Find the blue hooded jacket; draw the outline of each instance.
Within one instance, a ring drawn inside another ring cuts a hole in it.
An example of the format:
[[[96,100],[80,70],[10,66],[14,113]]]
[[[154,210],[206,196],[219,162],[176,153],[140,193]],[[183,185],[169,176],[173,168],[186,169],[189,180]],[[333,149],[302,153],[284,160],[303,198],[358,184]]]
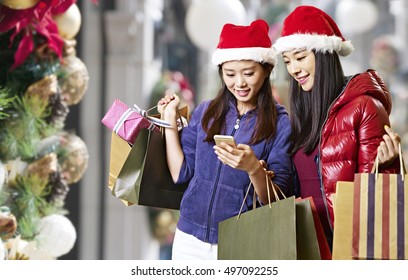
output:
[[[177,183],[190,182],[184,194],[180,208],[180,216],[177,227],[182,231],[192,235],[205,242],[214,244],[218,243],[218,223],[233,216],[238,215],[245,193],[250,182],[247,172],[232,168],[227,165],[223,165],[213,150],[214,143],[205,142],[206,134],[202,127],[201,122],[204,113],[208,107],[210,101],[205,101],[194,110],[188,126],[183,129],[181,135],[181,143],[184,154],[184,161],[182,165]],[[270,141],[264,141],[250,146],[259,160],[263,159],[268,165],[268,170],[273,170],[275,174],[273,181],[288,195],[289,190],[291,171],[291,158],[289,153],[291,128],[288,113],[283,106],[276,103],[278,114],[276,136]],[[226,116],[226,134],[233,135],[237,144],[243,143],[248,144],[253,132],[256,123],[257,109],[249,111],[240,118],[235,104],[231,103],[229,111]],[[244,212],[252,208],[253,187],[242,211]]]

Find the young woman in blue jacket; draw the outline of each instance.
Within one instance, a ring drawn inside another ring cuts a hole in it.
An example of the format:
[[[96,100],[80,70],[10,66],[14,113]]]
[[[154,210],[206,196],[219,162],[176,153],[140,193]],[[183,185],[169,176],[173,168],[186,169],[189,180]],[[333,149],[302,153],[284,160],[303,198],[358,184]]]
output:
[[[180,101],[178,95],[168,95],[159,101],[158,106],[163,116],[174,128],[166,128],[165,132],[168,164],[174,181],[178,183],[190,182],[180,205],[180,215],[173,244],[172,259],[217,259],[218,223],[238,214],[246,191],[251,181],[253,185],[244,206],[244,211],[250,210],[252,206],[253,190],[256,194],[256,204],[268,204],[268,195],[266,179],[267,171],[273,171],[272,182],[288,194],[289,190],[291,170],[291,159],[289,154],[290,122],[286,109],[274,100],[271,89],[270,76],[276,61],[268,34],[268,24],[262,20],[256,20],[248,26],[241,26],[226,24],[221,31],[219,43],[212,57],[212,62],[218,66],[222,84],[218,95],[212,100],[202,102],[193,112],[188,126],[183,129],[180,137],[176,127],[177,111]],[[232,135],[237,145],[235,147],[222,143],[217,147],[213,139],[216,134]],[[266,161],[266,169],[261,165],[260,161]]]

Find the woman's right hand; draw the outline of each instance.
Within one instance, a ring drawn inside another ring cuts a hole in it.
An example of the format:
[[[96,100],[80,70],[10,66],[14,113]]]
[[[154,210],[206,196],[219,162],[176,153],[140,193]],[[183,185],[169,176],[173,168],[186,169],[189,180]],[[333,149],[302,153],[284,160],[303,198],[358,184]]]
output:
[[[175,112],[178,107],[180,103],[180,100],[178,96],[174,93],[168,94],[166,92],[166,94],[163,98],[159,100],[157,109],[160,114],[162,114],[166,111],[173,111]]]

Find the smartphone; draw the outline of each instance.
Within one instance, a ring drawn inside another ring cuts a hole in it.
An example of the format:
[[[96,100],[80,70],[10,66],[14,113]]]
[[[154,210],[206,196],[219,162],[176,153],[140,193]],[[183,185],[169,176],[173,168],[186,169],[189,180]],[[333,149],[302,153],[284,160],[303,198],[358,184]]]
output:
[[[216,144],[217,145],[218,145],[222,142],[223,142],[235,148],[236,146],[235,140],[234,140],[233,136],[227,135],[214,135],[214,140]]]

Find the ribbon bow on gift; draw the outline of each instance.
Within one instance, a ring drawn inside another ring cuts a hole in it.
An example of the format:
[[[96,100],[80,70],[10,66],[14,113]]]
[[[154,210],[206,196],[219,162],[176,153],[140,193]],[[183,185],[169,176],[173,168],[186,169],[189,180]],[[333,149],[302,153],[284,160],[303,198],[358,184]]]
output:
[[[136,112],[143,116],[143,117],[147,119],[152,123],[162,127],[171,128],[172,126],[167,122],[163,120],[152,116],[148,116],[147,112],[157,107],[158,106],[155,106],[147,110],[144,110],[140,108],[135,104],[134,103],[134,108]]]
[[[156,107],[153,107],[147,110],[140,109],[135,103],[133,108],[128,108],[122,115],[113,128],[113,133],[114,131],[117,135],[119,131],[119,130],[132,113],[136,112],[137,113],[146,119],[150,124],[147,128],[148,129],[152,131],[156,129],[156,125],[162,127],[166,127],[171,128],[171,125],[167,122],[158,118],[154,117],[148,115],[147,112],[155,108]]]

